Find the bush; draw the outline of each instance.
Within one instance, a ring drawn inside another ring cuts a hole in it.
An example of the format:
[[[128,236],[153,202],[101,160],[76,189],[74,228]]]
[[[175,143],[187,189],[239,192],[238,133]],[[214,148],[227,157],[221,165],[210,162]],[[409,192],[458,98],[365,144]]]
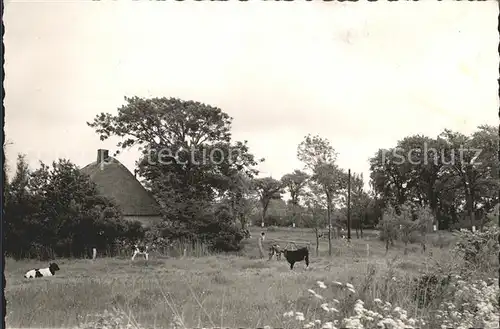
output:
[[[419,277],[414,279],[415,288],[414,297],[417,301],[419,307],[423,307],[428,306],[430,302],[441,296],[446,292],[448,287],[450,283],[451,275],[446,276],[441,274],[431,273],[424,273]]]
[[[156,239],[159,238],[171,241],[191,241],[193,250],[196,244],[202,244],[207,246],[210,251],[217,252],[227,252],[240,251],[242,248],[241,242],[243,237],[241,230],[236,226],[227,208],[223,207],[217,207],[213,209],[209,207],[201,207],[201,210],[193,212],[191,216],[187,218],[186,213],[170,216],[165,221],[153,226],[151,236]]]
[[[480,268],[491,267],[498,263],[498,258],[492,258],[492,255],[498,255],[499,249],[499,242],[498,242],[500,230],[497,226],[493,226],[481,231],[474,232],[467,230],[456,231],[454,234],[458,239],[454,248],[454,252],[461,256],[464,260],[476,269]]]
[[[90,256],[93,247],[97,247],[101,253],[114,253],[114,243],[117,238],[140,238],[144,233],[139,222],[125,222],[119,209],[112,201],[100,195],[94,183],[73,164],[69,161],[60,158],[58,162],[53,162],[51,167],[41,163],[41,167],[30,173],[24,159],[21,155],[18,159],[17,172],[6,193],[5,212],[6,242],[5,246],[6,254],[17,259],[26,257],[44,259],[58,257],[81,257]]]

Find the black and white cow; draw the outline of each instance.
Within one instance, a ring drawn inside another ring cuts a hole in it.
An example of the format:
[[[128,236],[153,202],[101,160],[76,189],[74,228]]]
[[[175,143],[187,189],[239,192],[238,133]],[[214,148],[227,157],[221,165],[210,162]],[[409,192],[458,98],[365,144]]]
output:
[[[149,249],[148,245],[144,244],[134,244],[133,247],[133,251],[134,251],[133,255],[131,259],[133,261],[137,255],[144,255],[146,260],[148,260],[149,253]]]
[[[32,278],[46,277],[50,276],[54,276],[56,271],[60,270],[60,269],[56,263],[50,263],[48,268],[37,269],[33,269],[26,272],[24,276],[24,277],[29,279]]]

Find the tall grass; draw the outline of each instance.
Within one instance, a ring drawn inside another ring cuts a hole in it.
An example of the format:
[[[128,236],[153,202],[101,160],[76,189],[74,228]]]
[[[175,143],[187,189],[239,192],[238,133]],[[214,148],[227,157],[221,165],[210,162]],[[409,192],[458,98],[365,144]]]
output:
[[[429,295],[428,291],[436,291],[434,282],[418,280],[425,274],[439,276],[454,272],[465,266],[451,256],[449,248],[429,247],[427,253],[422,253],[419,248],[405,256],[399,244],[386,255],[383,243],[374,240],[355,240],[349,245],[340,240],[334,240],[334,258],[328,258],[326,241],[320,244],[320,257],[311,257],[311,267],[306,270],[303,263],[298,263],[292,272],[285,260],[280,261],[255,258],[258,253],[255,240],[245,240],[246,249],[243,256],[231,255],[211,255],[205,246],[187,241],[182,242],[168,250],[159,252],[146,261],[142,259],[130,260],[130,253],[124,257],[100,258],[93,262],[89,260],[65,259],[57,260],[62,270],[53,277],[28,281],[22,278],[24,271],[42,264],[31,261],[16,261],[8,258],[6,265],[8,311],[6,322],[10,327],[68,327],[79,326],[83,328],[164,328],[168,326],[177,328],[206,327],[263,327],[298,328],[318,319],[322,326],[331,321],[334,327],[332,313],[325,313],[324,307],[335,308],[337,322],[355,317],[360,308],[358,300],[363,301],[363,309],[377,310],[379,300],[405,310],[409,318],[419,319],[428,318],[445,302],[453,299],[447,289]],[[282,231],[268,232],[268,242],[287,238]],[[289,240],[307,242],[306,231],[295,236],[288,236]],[[318,290],[317,281],[326,283],[327,288]],[[428,321],[425,328],[431,328],[440,323]],[[316,297],[308,289],[321,293],[323,300]],[[353,284],[354,292],[350,291],[345,283]],[[283,315],[298,312],[291,319]],[[366,253],[366,243],[370,245],[370,255]]]

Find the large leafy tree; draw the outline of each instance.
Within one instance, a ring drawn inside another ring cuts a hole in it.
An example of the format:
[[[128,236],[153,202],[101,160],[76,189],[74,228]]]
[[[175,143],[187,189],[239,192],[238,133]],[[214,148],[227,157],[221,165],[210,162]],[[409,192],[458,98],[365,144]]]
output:
[[[299,170],[294,170],[292,173],[286,174],[282,177],[281,181],[290,194],[290,201],[292,209],[292,220],[295,224],[297,220],[297,213],[298,211],[300,198],[303,196],[307,182],[309,178],[308,174]]]
[[[303,217],[306,227],[312,228],[315,234],[316,246],[316,255],[319,256],[319,237],[321,228],[325,226],[326,224],[325,218],[328,217],[324,215],[326,215],[327,203],[326,198],[324,194],[321,190],[321,186],[315,182],[311,180],[309,180],[306,187],[306,190],[303,197],[305,207],[307,211]]]
[[[237,172],[234,174],[227,177],[228,188],[223,197],[223,204],[226,204],[229,208],[232,216],[236,222],[239,222],[242,229],[246,228],[249,217],[256,205],[256,194],[254,188],[253,179],[243,173]]]
[[[360,233],[363,238],[363,226],[367,221],[371,199],[367,192],[365,192],[363,188],[364,186],[363,174],[359,174],[353,173],[351,180],[351,203],[352,207],[351,214],[351,224],[355,228],[357,239]]]
[[[118,109],[117,115],[102,113],[96,116],[93,121],[88,123],[100,136],[102,141],[114,135],[121,138],[117,146],[122,149],[137,145],[142,149],[142,156],[138,163],[138,173],[144,180],[146,185],[161,203],[166,219],[176,227],[179,234],[183,232],[197,237],[201,231],[205,230],[210,221],[220,221],[215,213],[207,216],[207,211],[214,210],[211,206],[217,197],[231,196],[236,205],[241,199],[240,192],[244,189],[240,174],[252,178],[257,171],[253,168],[258,162],[250,152],[246,142],[234,142],[231,138],[231,118],[219,108],[193,101],[185,101],[175,98],[159,98],[145,99],[137,97],[125,98],[126,104]],[[223,218],[233,223],[235,218],[224,214]],[[224,228],[231,227],[224,224]]]
[[[311,179],[321,187],[320,189],[326,196],[328,222],[329,226],[329,254],[331,257],[332,251],[331,238],[332,222],[331,217],[333,202],[339,195],[341,190],[347,186],[347,174],[335,164],[337,157],[337,153],[328,140],[319,136],[308,135],[304,139],[298,146],[297,151],[297,158],[304,163],[306,168],[311,172]]]
[[[283,191],[283,186],[282,182],[271,177],[266,177],[262,178],[258,178],[254,180],[254,187],[258,194],[261,207],[261,222],[263,225],[266,221],[266,216],[271,200],[281,199]]]
[[[411,188],[411,176],[410,169],[404,165],[406,158],[401,154],[401,150],[396,148],[390,149],[380,149],[370,160],[370,176],[376,196],[380,198],[384,201],[384,205],[392,205],[395,209],[396,213],[400,213],[400,206],[404,204],[408,198],[408,192]]]
[[[431,138],[419,135],[409,136],[398,142],[395,148],[388,151],[380,150],[377,155],[370,160],[371,168],[371,183],[378,199],[383,201],[384,206],[392,205],[398,214],[401,206],[408,201],[421,206],[429,207],[433,217],[443,228],[448,227],[450,223],[458,220],[463,212],[470,221],[470,226],[474,225],[474,218],[478,213],[483,220],[486,215],[498,201],[498,131],[494,126],[479,126],[477,131],[469,136],[456,132],[446,130],[436,138]]]
[[[495,205],[498,201],[498,191],[499,187],[498,174],[498,145],[499,141],[498,130],[492,126],[483,125],[478,127],[478,130],[470,136],[448,130],[445,130],[439,137],[445,144],[444,153],[446,162],[444,165],[444,175],[450,178],[450,180],[455,182],[455,187],[463,194],[465,206],[465,210],[471,226],[474,225],[475,215],[478,211],[484,214],[488,213]]]
[[[30,172],[25,155],[19,154],[17,158],[16,170],[11,182],[5,181],[4,194],[4,217],[3,215],[5,233],[4,238],[4,243],[7,253],[12,253],[29,247],[29,243],[24,235],[36,232],[36,229],[32,232],[28,232],[27,224],[30,214],[35,213],[36,209],[32,195],[28,192],[28,187]]]

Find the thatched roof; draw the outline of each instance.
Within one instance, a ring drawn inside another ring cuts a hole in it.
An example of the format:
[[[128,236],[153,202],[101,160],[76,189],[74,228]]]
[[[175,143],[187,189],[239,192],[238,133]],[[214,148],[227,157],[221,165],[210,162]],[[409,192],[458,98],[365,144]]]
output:
[[[124,216],[156,216],[160,215],[160,209],[159,205],[151,193],[142,186],[142,185],[126,167],[113,157],[108,157],[108,150],[98,150],[98,156],[97,160],[81,169],[82,172],[90,176],[90,179],[96,184],[99,191],[102,195],[114,200],[121,209]],[[103,159],[106,161],[102,164]]]

